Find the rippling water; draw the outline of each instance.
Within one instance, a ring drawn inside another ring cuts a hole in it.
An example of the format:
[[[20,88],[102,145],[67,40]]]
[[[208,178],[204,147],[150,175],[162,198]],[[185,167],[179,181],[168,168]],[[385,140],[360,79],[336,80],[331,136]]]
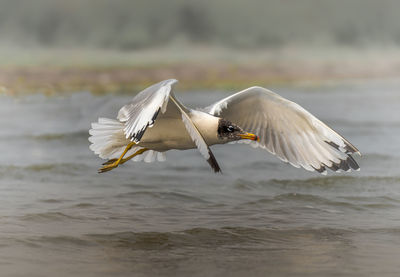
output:
[[[91,122],[102,116],[114,116],[121,105],[131,99],[131,95],[94,96],[86,92],[48,98],[40,94],[18,98],[0,96],[0,267],[2,276],[109,276],[266,276],[335,276],[339,275],[356,276],[398,276],[400,272],[398,258],[400,254],[400,155],[400,103],[399,84],[367,84],[312,88],[278,88],[280,94],[301,104],[355,144],[364,155],[359,160],[361,172],[337,174],[330,173],[327,177],[293,168],[265,152],[242,145],[226,145],[212,147],[224,173],[216,176],[196,150],[167,152],[167,162],[149,164],[132,162],[105,174],[96,174],[101,161],[88,150],[87,131]],[[206,105],[228,94],[220,92],[194,92],[176,95],[191,107]]]

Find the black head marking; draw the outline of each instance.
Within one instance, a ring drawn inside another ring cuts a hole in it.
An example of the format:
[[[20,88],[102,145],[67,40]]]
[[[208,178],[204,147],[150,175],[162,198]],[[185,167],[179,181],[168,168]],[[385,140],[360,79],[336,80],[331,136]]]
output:
[[[219,121],[218,128],[218,137],[221,139],[233,140],[237,140],[241,139],[239,135],[243,133],[243,130],[238,126],[229,121],[224,119],[220,119]]]

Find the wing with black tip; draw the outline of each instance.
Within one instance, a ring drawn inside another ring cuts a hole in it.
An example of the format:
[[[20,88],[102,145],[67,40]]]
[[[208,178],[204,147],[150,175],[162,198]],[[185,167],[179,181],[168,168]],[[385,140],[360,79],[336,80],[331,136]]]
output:
[[[153,125],[159,113],[166,113],[170,95],[172,92],[172,86],[178,81],[174,79],[166,80],[151,86],[142,91],[133,98],[131,102],[120,109],[118,113],[118,120],[124,124],[124,133],[126,138],[136,143],[140,141],[147,128]]]
[[[285,161],[296,167],[302,167],[307,170],[319,172],[325,174],[327,168],[336,171],[358,170],[359,166],[350,154],[361,153],[348,141],[299,105],[284,98],[275,93],[260,87],[251,87],[221,100],[206,108],[205,111],[213,115],[222,117],[235,123],[248,132],[254,133],[260,137],[260,142],[251,142],[255,146],[263,148]]]

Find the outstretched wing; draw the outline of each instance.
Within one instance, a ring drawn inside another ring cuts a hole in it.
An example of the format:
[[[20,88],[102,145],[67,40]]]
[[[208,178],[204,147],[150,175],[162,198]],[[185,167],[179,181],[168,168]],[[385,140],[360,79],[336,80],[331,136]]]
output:
[[[124,106],[119,110],[117,118],[120,122],[124,123],[124,133],[126,138],[136,143],[140,141],[148,126],[152,126],[160,111],[165,114],[172,89],[172,86],[178,81],[174,79],[169,80],[166,80],[151,86],[142,91],[133,98],[131,103]]]
[[[147,128],[153,125],[161,110],[162,116],[177,118],[182,118],[183,123],[190,136],[201,153],[206,159],[215,172],[221,172],[220,168],[211,150],[206,143],[197,128],[192,121],[187,113],[191,112],[185,107],[173,96],[172,87],[178,81],[174,79],[170,79],[161,82],[147,88],[135,96],[130,104],[123,106],[120,110],[117,117],[120,122],[124,124],[124,133],[126,138],[134,142],[139,143]]]
[[[209,147],[198,129],[191,119],[189,115],[190,111],[183,106],[172,94],[170,98],[175,105],[181,113],[182,120],[191,138],[197,147],[199,151],[207,161],[212,168],[216,173],[221,171],[220,167],[214,155]]]
[[[206,108],[205,111],[213,115],[222,117],[237,124],[246,131],[254,133],[260,137],[260,141],[255,145],[263,148],[276,155],[282,160],[291,164],[296,167],[302,167],[308,170],[326,174],[326,168],[336,171],[353,169],[358,170],[359,166],[350,154],[355,153],[361,154],[353,145],[299,105],[284,98],[275,93],[260,87],[251,87],[221,100]]]

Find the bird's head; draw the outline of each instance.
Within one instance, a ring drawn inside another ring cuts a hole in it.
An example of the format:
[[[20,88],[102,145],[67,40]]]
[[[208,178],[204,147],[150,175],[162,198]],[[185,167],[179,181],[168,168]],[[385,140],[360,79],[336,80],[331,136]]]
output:
[[[244,139],[249,139],[255,141],[259,141],[259,137],[256,135],[245,131],[240,127],[233,123],[227,120],[221,118],[219,121],[218,126],[218,138],[225,141],[229,142],[230,141],[234,141]]]

